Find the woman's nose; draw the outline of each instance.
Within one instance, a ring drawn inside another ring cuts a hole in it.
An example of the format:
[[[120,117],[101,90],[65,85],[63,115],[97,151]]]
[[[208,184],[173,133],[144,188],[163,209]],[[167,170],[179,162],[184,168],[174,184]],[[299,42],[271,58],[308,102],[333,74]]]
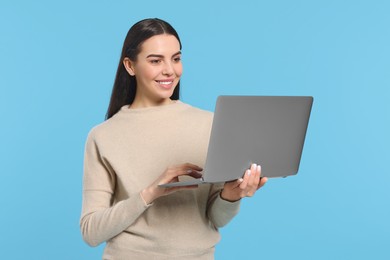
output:
[[[174,73],[173,66],[171,63],[172,62],[166,62],[163,69],[163,74],[166,75],[172,75]]]

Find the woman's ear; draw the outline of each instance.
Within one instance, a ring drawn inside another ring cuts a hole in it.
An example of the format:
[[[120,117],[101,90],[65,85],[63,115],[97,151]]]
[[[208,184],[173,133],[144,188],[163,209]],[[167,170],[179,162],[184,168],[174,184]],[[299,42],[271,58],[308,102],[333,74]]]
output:
[[[127,57],[125,57],[123,61],[123,64],[126,70],[129,74],[131,76],[135,76],[135,73],[133,67],[133,62]]]

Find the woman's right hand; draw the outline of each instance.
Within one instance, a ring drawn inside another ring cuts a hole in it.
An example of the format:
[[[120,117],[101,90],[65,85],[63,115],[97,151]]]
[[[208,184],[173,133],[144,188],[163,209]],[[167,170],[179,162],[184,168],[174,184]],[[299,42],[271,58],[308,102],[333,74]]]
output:
[[[198,187],[198,185],[179,187],[162,187],[158,185],[179,181],[178,177],[183,175],[187,175],[195,178],[199,178],[203,175],[199,172],[203,170],[202,168],[196,165],[188,163],[178,165],[167,168],[160,177],[155,180],[150,186],[141,191],[141,195],[147,205],[151,203],[158,198],[170,194],[179,190],[189,189],[193,189]]]

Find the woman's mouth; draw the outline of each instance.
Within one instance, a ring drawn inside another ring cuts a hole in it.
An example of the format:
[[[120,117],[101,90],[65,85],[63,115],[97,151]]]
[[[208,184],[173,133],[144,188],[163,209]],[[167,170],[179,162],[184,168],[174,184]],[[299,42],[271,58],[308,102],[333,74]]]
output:
[[[172,79],[168,80],[156,80],[156,81],[159,85],[160,86],[165,89],[169,89],[173,86],[174,80],[170,80]]]

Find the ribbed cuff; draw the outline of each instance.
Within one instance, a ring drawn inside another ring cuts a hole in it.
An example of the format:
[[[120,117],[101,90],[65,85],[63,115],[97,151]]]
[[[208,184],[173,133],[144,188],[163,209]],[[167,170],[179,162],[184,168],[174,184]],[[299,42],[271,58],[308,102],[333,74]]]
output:
[[[140,191],[139,193],[138,193],[145,207],[147,207],[147,208],[153,205],[153,202],[149,204],[147,204],[147,203],[143,197]]]

